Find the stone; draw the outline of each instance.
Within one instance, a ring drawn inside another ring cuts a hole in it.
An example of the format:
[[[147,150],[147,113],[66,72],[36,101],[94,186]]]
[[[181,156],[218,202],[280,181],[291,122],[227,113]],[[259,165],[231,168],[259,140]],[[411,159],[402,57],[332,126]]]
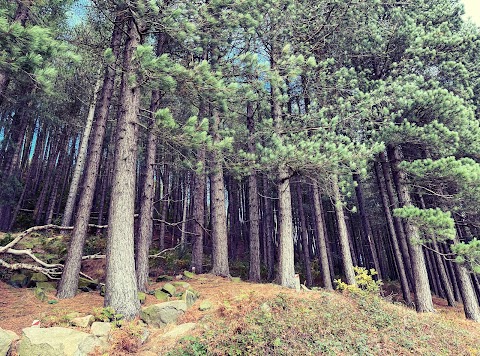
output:
[[[166,275],[160,275],[162,276],[158,276],[156,280],[158,282],[167,281],[171,281],[174,279],[170,276]]]
[[[46,282],[48,281],[48,277],[42,273],[36,272],[38,273],[33,273],[31,277],[31,281],[34,282]]]
[[[89,327],[95,320],[94,316],[92,315],[86,315],[88,316],[78,317],[74,318],[70,321],[71,325],[84,328]]]
[[[187,271],[185,271],[184,270],[183,275],[186,277],[190,279],[191,279],[195,278],[195,274],[191,272]]]
[[[37,288],[40,288],[47,292],[50,291],[54,291],[56,288],[56,284],[53,282],[37,282],[36,285]]]
[[[112,327],[112,324],[107,322],[93,322],[90,330],[91,334],[98,337],[108,337]]]
[[[10,279],[10,284],[15,287],[21,288],[27,286],[29,282],[29,278],[27,275],[20,273],[16,273],[12,275]]]
[[[180,281],[176,281],[171,283],[173,286],[186,289],[190,288],[190,284],[188,282]]]
[[[146,293],[139,291],[137,293],[138,299],[142,305],[143,304],[144,304],[146,300]]]
[[[68,321],[70,321],[75,318],[81,317],[82,315],[81,313],[77,312],[73,312],[66,314],[65,317]]]
[[[155,297],[160,301],[164,302],[168,301],[169,298],[169,294],[160,289],[156,289],[158,290],[155,290]]]
[[[213,306],[212,302],[208,300],[203,300],[205,301],[202,301],[199,307],[200,312],[201,311],[205,311],[211,309]]]
[[[48,299],[48,298],[45,292],[42,288],[36,287],[34,290],[34,296],[39,300],[43,302],[47,301]]]
[[[82,290],[83,291],[88,292],[96,289],[98,285],[98,282],[94,280],[90,280],[86,278],[80,277],[79,280],[78,285],[78,289]]]
[[[153,305],[143,308],[140,314],[140,318],[146,323],[150,326],[159,327],[163,327],[168,324],[176,322],[176,320],[186,312],[187,306],[185,302],[180,300],[177,300]]]
[[[162,335],[161,338],[176,338],[185,336],[187,334],[195,328],[197,324],[195,323],[186,323],[184,324],[180,324],[170,331]]]
[[[198,298],[197,294],[193,291],[191,290],[187,290],[183,293],[182,297],[182,301],[183,299],[187,305],[188,308],[192,306],[196,301]]]
[[[105,285],[102,285],[100,289],[100,296],[105,296]]]
[[[86,356],[94,351],[94,348],[103,346],[100,340],[94,336],[87,333],[71,329],[61,327],[43,328],[34,328],[30,327],[22,330],[22,337],[19,344],[18,351],[18,356]]]
[[[176,287],[174,286],[170,283],[167,283],[163,285],[162,290],[167,293],[171,296],[173,296],[174,295],[176,291]]]
[[[264,302],[266,303],[263,303],[260,307],[261,310],[264,314],[269,315],[271,312],[271,308],[268,304],[268,303]]]
[[[11,348],[13,342],[19,339],[18,335],[12,331],[0,328],[0,356],[5,356],[10,354]]]

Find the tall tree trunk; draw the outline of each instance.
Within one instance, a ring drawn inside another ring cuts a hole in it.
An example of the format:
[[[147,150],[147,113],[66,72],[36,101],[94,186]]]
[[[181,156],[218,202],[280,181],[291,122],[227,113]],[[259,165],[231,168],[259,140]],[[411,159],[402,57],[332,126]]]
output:
[[[363,191],[363,185],[359,174],[354,174],[353,177],[354,180],[357,184],[355,188],[358,206],[359,206],[359,210],[363,232],[369,244],[370,250],[373,260],[375,268],[378,274],[378,279],[383,279],[383,272],[380,265],[377,250],[372,236],[370,223],[366,212]]]
[[[141,309],[137,296],[137,285],[135,269],[134,242],[134,221],[137,145],[137,117],[139,113],[140,101],[140,87],[131,79],[135,72],[133,61],[133,54],[140,42],[140,32],[135,20],[132,16],[128,21],[128,27],[127,38],[124,51],[123,70],[120,98],[120,106],[121,114],[117,123],[115,149],[115,162],[113,174],[111,198],[110,202],[106,260],[106,277],[104,306],[111,307],[117,312],[122,314],[128,319],[136,317]]]
[[[331,274],[328,257],[328,252],[326,236],[327,232],[325,224],[325,219],[323,213],[323,208],[322,204],[320,191],[318,185],[314,181],[312,191],[313,189],[313,197],[315,213],[316,232],[317,232],[316,238],[319,262],[320,267],[321,265],[322,276],[322,280],[324,288],[328,290],[333,290],[333,287],[331,278]]]
[[[406,221],[404,225],[410,254],[412,271],[414,280],[415,300],[416,308],[417,312],[433,312],[434,308],[429,284],[428,277],[422,246],[414,242],[420,240],[420,234],[417,226]],[[400,207],[405,207],[412,206],[411,196],[407,185],[405,173],[398,167],[401,156],[400,148],[388,146],[388,152],[395,184],[399,188],[398,195]]]
[[[310,288],[313,284],[311,265],[310,255],[309,240],[307,225],[303,203],[303,193],[301,183],[300,181],[296,186],[296,192],[298,204],[298,208],[300,221],[301,233],[301,240],[303,253],[303,257],[305,265],[306,285]]]
[[[353,263],[350,248],[348,233],[340,190],[338,184],[338,177],[336,174],[332,176],[332,186],[334,202],[334,206],[337,218],[339,238],[340,245],[342,258],[342,264],[345,275],[346,283],[350,285],[356,285],[355,274],[353,267]]]
[[[230,275],[228,261],[228,246],[227,225],[225,207],[223,164],[222,162],[223,158],[221,152],[216,151],[215,148],[211,153],[212,172],[210,176],[211,199],[212,249],[212,256],[213,264],[211,273],[217,275],[226,276]],[[217,110],[213,108],[213,114],[212,135],[214,144],[220,142],[220,137],[218,133],[220,122],[220,117]]]
[[[156,159],[156,154],[157,138],[155,132],[155,124],[154,113],[158,110],[160,97],[160,91],[156,90],[152,92],[150,108],[151,113],[146,156],[146,165],[144,173],[142,195],[140,203],[139,231],[138,238],[138,243],[136,251],[136,270],[138,289],[143,292],[148,291],[149,257],[149,248],[152,240],[153,228],[153,202],[155,189],[154,180],[154,167]]]
[[[376,172],[377,183],[382,201],[383,208],[387,222],[387,225],[392,244],[393,251],[397,269],[397,273],[399,277],[404,301],[408,305],[413,305],[413,302],[411,298],[410,289],[407,276],[403,257],[402,256],[396,232],[392,215],[390,208],[389,200],[385,188],[384,183],[381,179],[381,170],[380,165],[377,161],[375,164],[375,174]]]
[[[107,66],[105,70],[103,85],[100,99],[97,103],[95,114],[95,125],[94,134],[89,150],[87,167],[85,173],[83,188],[78,206],[77,214],[65,264],[58,290],[57,297],[62,298],[71,298],[75,296],[77,289],[83,249],[87,232],[90,214],[92,207],[99,166],[102,154],[102,149],[111,100],[113,92],[116,73],[115,67]],[[112,35],[111,43],[111,47],[115,56],[118,57],[123,30],[123,15],[119,12],[116,18]]]
[[[168,214],[168,204],[170,192],[170,171],[168,165],[164,165],[164,172],[162,182],[161,202],[160,221],[159,246],[159,250],[162,251],[165,249],[165,244],[166,222]]]
[[[149,249],[151,244],[153,233],[153,215],[155,188],[154,179],[157,144],[157,138],[155,132],[155,112],[159,109],[161,96],[159,90],[153,90],[151,98],[150,109],[151,114],[150,119],[150,124],[148,136],[146,159],[146,168],[144,173],[142,194],[139,223],[139,232],[136,261],[137,284],[140,291],[146,292],[148,288],[149,260]],[[164,52],[164,48],[166,37],[166,33],[160,33],[157,37],[156,55],[161,56]]]
[[[97,100],[97,93],[101,83],[100,79],[98,79],[95,86],[87,117],[83,134],[78,153],[75,167],[68,195],[64,213],[62,220],[62,226],[69,226],[71,222],[73,212],[81,177],[84,169],[89,139],[94,117]]]
[[[257,175],[253,171],[248,177],[248,191],[249,235],[249,252],[250,257],[249,274],[249,280],[255,282],[259,282],[261,277],[260,274],[260,236],[259,213],[259,203],[258,196]],[[254,137],[255,131],[255,123],[253,105],[251,101],[247,101],[247,125],[249,132],[248,149],[248,153],[255,154],[255,141]]]
[[[200,171],[195,171],[194,176],[193,208],[193,218],[194,222],[193,229],[194,236],[192,256],[192,266],[195,270],[196,273],[203,273],[203,245],[205,226],[205,194],[206,190],[205,177],[205,163],[206,159],[205,147],[202,145],[197,151],[197,160],[200,165]]]
[[[265,196],[263,200],[263,209],[264,215],[263,219],[264,227],[264,238],[266,241],[266,246],[267,254],[266,258],[268,273],[267,279],[271,281],[274,277],[275,255],[275,248],[273,238],[274,233],[273,222],[273,208],[272,203],[270,199],[267,195],[268,191],[268,182],[267,177],[263,174],[262,181],[263,192]]]

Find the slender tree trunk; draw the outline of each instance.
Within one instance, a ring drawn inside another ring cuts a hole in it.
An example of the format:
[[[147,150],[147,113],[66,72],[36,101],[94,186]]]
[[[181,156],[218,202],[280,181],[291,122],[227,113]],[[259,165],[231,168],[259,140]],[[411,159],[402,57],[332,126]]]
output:
[[[301,232],[301,241],[302,245],[303,255],[305,266],[306,283],[308,287],[312,287],[313,283],[311,265],[309,243],[309,239],[306,220],[305,213],[303,205],[303,194],[301,185],[300,181],[296,186],[296,191],[298,204]]]
[[[405,221],[405,231],[410,254],[413,277],[415,281],[414,285],[415,295],[416,312],[433,312],[434,308],[429,283],[425,261],[421,245],[419,245],[415,242],[420,240],[420,234],[418,228],[413,224]],[[391,163],[393,176],[396,185],[399,189],[398,194],[400,207],[405,207],[412,206],[411,196],[406,181],[405,174],[398,166],[401,155],[400,147],[388,147],[389,159]]]
[[[152,240],[153,228],[153,201],[155,189],[154,180],[154,167],[156,159],[156,152],[157,140],[154,128],[155,123],[154,114],[158,109],[159,105],[160,95],[159,91],[155,89],[152,93],[150,108],[151,113],[146,156],[146,167],[144,173],[142,195],[140,206],[139,228],[138,243],[136,251],[136,270],[138,289],[143,292],[148,291],[149,257],[149,248]]]
[[[411,268],[410,269],[411,264],[409,248],[407,243],[407,239],[401,219],[391,214],[392,215],[395,231],[397,238],[402,255],[410,287],[413,288],[415,282],[413,278]],[[385,153],[381,152],[379,156],[383,173],[383,176],[385,180],[385,187],[389,202],[390,212],[394,209],[399,207],[396,196],[395,191],[394,185],[391,177],[390,170]]]
[[[371,229],[369,220],[366,212],[363,191],[363,186],[359,174],[354,174],[353,177],[354,180],[357,184],[355,188],[356,194],[362,226],[363,232],[369,244],[370,250],[373,260],[375,268],[378,274],[378,279],[383,279],[382,270],[379,261],[379,259],[375,244],[371,233]]]
[[[50,199],[48,204],[46,217],[45,224],[51,224],[53,219],[53,215],[59,187],[61,180],[62,176],[65,174],[67,161],[68,163],[67,157],[69,142],[63,143],[63,148],[59,155],[57,167],[56,165],[55,170],[55,176],[53,184],[50,195]]]
[[[333,174],[332,181],[332,186],[334,197],[334,206],[337,218],[339,238],[344,274],[345,272],[346,283],[350,285],[356,285],[355,275],[353,267],[353,263],[351,254],[347,228],[340,190],[338,184],[338,176]]]
[[[190,187],[189,175],[188,172],[185,176],[183,187],[182,204],[181,234],[180,241],[180,246],[182,253],[185,249],[186,241],[186,226],[187,220],[188,204],[190,193],[189,194]]]
[[[97,103],[95,114],[95,125],[94,134],[89,150],[87,167],[85,173],[83,188],[80,199],[67,257],[58,290],[57,297],[62,298],[71,298],[75,296],[78,285],[78,281],[84,244],[87,232],[90,214],[92,207],[98,171],[102,154],[102,147],[104,139],[107,121],[109,114],[110,103],[114,88],[115,74],[115,68],[108,66],[105,69],[104,80],[100,99]],[[117,15],[114,27],[111,41],[111,45],[114,55],[118,57],[123,30],[123,15]]]
[[[211,217],[212,229],[212,256],[213,264],[211,273],[216,275],[225,276],[230,275],[228,261],[228,244],[227,227],[225,207],[224,180],[222,158],[222,154],[214,149],[211,153],[212,172],[210,176],[211,200],[211,209],[212,213]],[[218,111],[214,108],[213,113],[212,135],[214,144],[220,142],[220,138],[218,133],[220,122],[220,117]]]
[[[165,165],[164,169],[162,189],[161,206],[160,218],[161,222],[160,223],[159,246],[159,250],[162,251],[165,249],[165,242],[166,224],[168,208],[168,204],[170,192],[170,175],[169,166]]]
[[[385,215],[390,236],[398,274],[400,281],[404,302],[408,305],[413,305],[413,302],[411,298],[410,289],[407,275],[405,269],[404,260],[402,256],[396,232],[392,215],[390,208],[389,200],[385,188],[384,183],[381,179],[381,170],[380,165],[377,161],[375,164],[375,171],[379,190],[382,201],[383,208]]]
[[[70,226],[73,212],[81,177],[85,164],[89,139],[94,117],[97,100],[97,93],[99,89],[101,81],[98,79],[95,86],[91,103],[89,109],[81,142],[72,179],[63,217],[62,220],[62,226]]]
[[[316,238],[317,244],[319,263],[321,267],[322,275],[322,280],[324,288],[328,290],[333,290],[330,268],[328,258],[328,252],[326,236],[327,232],[324,219],[322,202],[320,192],[318,185],[314,182],[312,190],[313,190],[313,197],[315,213],[316,232],[317,232]]]
[[[197,159],[201,168],[200,172],[196,171],[194,174],[194,188],[193,215],[194,223],[193,230],[194,236],[192,256],[192,266],[195,270],[196,273],[203,273],[203,245],[205,226],[205,194],[206,190],[205,177],[205,157],[206,159],[205,147],[202,145],[197,151]]]
[[[262,180],[263,192],[265,196],[263,200],[264,224],[264,238],[266,241],[267,259],[266,257],[267,263],[268,274],[267,279],[271,281],[274,277],[275,255],[275,248],[273,238],[274,231],[273,224],[273,207],[271,202],[268,196],[268,182],[267,177],[263,174]]]
[[[456,269],[457,279],[459,283],[459,287],[462,298],[464,310],[466,318],[480,323],[480,310],[478,302],[477,297],[473,288],[469,274],[466,268],[463,265],[457,264],[455,266]],[[456,242],[458,243],[458,238],[456,238]]]
[[[260,274],[260,236],[259,213],[259,205],[258,194],[257,177],[255,172],[252,172],[248,177],[248,191],[249,235],[249,249],[250,255],[249,276],[249,280],[255,282],[259,282],[261,277]],[[248,149],[249,153],[255,154],[255,141],[254,137],[255,131],[255,126],[253,104],[249,101],[247,104],[247,125],[249,132]]]
[[[140,42],[140,33],[133,17],[128,20],[128,32],[124,52],[122,81],[121,85],[120,104],[121,115],[117,124],[115,148],[115,161],[112,184],[112,189],[109,212],[109,220],[106,260],[106,277],[104,306],[113,307],[115,311],[122,314],[128,319],[133,318],[139,314],[140,306],[137,296],[137,283],[135,269],[134,244],[134,218],[137,149],[137,117],[139,113],[140,101],[140,88],[137,83],[132,82],[131,78],[135,72],[133,61],[133,54]]]

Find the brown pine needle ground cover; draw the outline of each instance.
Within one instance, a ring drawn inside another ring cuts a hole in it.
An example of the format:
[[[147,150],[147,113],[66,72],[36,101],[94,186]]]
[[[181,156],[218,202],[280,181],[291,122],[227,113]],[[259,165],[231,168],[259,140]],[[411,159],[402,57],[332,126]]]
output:
[[[201,295],[199,299],[177,323],[196,322],[198,327],[187,337],[182,339],[163,339],[161,335],[174,327],[168,326],[164,329],[152,329],[147,343],[131,352],[144,356],[161,354],[178,355],[317,355],[321,354],[344,355],[480,355],[480,325],[466,320],[463,315],[462,307],[448,308],[442,299],[435,298],[437,312],[432,314],[417,314],[413,310],[372,297],[347,296],[336,292],[315,291],[298,293],[272,284],[256,284],[244,282],[233,282],[228,279],[207,275],[201,275],[187,282]],[[94,308],[102,307],[103,299],[97,292],[80,293],[73,299],[60,301],[52,305],[36,300],[31,289],[17,289],[0,282],[0,327],[20,333],[22,328],[29,326],[34,319],[41,319],[46,327],[49,320],[60,320],[63,315],[75,311],[90,314]],[[210,310],[200,311],[198,307],[203,300],[210,300],[213,306]],[[129,354],[117,348],[111,350],[110,355]],[[146,305],[157,303],[153,296],[147,296]],[[152,290],[159,287],[164,283],[156,283],[151,286]]]

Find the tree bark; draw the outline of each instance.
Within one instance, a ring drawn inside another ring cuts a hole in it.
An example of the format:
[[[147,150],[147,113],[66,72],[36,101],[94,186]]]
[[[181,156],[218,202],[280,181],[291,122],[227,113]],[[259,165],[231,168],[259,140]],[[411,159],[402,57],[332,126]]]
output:
[[[248,177],[248,191],[249,235],[249,249],[250,255],[249,276],[249,280],[255,282],[259,282],[261,277],[260,274],[260,236],[259,213],[259,204],[258,193],[257,176],[255,172],[252,172]],[[247,125],[249,132],[248,149],[248,153],[255,154],[255,142],[254,138],[255,130],[255,126],[253,104],[249,101],[247,104]]]
[[[97,93],[99,89],[101,81],[98,79],[95,86],[87,117],[79,150],[72,179],[62,220],[62,226],[70,226],[80,181],[84,168],[87,155],[87,151],[90,134],[92,128],[94,117],[97,100]]]
[[[415,300],[416,308],[417,312],[433,312],[434,308],[429,283],[425,261],[421,245],[416,242],[420,240],[420,234],[417,226],[406,221],[404,225],[409,249],[414,282]],[[400,207],[405,207],[412,206],[411,196],[406,182],[406,178],[405,174],[398,166],[401,155],[400,147],[393,147],[389,146],[388,151],[395,185],[399,188],[398,195]]]
[[[105,70],[103,85],[100,99],[97,103],[95,114],[95,125],[94,134],[89,150],[87,167],[85,173],[83,188],[78,206],[77,214],[65,264],[57,294],[57,298],[71,298],[75,296],[77,289],[83,249],[87,232],[90,214],[92,207],[99,167],[102,154],[102,149],[111,100],[113,92],[116,73],[115,67],[107,66]],[[115,56],[118,57],[123,30],[123,15],[118,14],[115,21],[111,42],[111,47]]]
[[[306,220],[305,213],[303,205],[303,193],[300,181],[296,186],[296,192],[298,204],[301,232],[301,240],[305,267],[306,285],[310,288],[313,284],[310,254],[309,239]]]
[[[211,200],[211,210],[212,214],[211,218],[212,230],[212,256],[213,264],[211,273],[220,276],[227,276],[230,274],[228,260],[228,246],[227,225],[225,207],[224,178],[223,171],[222,154],[214,148],[211,154],[211,162],[212,172],[210,176]],[[213,114],[212,135],[214,144],[220,142],[220,138],[218,133],[220,122],[220,117],[217,110],[213,109]]]
[[[106,260],[106,277],[104,306],[112,307],[115,311],[124,315],[126,319],[131,319],[139,315],[140,305],[137,295],[137,283],[135,269],[134,242],[134,221],[137,145],[137,117],[139,113],[140,101],[140,86],[131,79],[135,72],[133,61],[133,54],[140,42],[140,34],[135,20],[132,16],[128,21],[128,27],[127,38],[124,51],[123,70],[120,98],[120,106],[121,114],[117,123],[115,149],[115,161],[112,184],[112,190],[110,202]]]
[[[377,250],[372,236],[370,224],[366,211],[364,198],[363,191],[363,187],[360,176],[359,174],[354,174],[353,177],[354,180],[357,184],[355,188],[358,206],[361,219],[362,229],[365,236],[369,244],[370,250],[376,271],[377,271],[379,279],[383,279],[383,272],[380,265]]]
[[[322,280],[324,288],[328,290],[333,290],[333,287],[331,278],[331,274],[328,257],[328,252],[326,236],[327,232],[323,212],[323,208],[322,204],[320,191],[318,185],[314,181],[313,188],[313,197],[315,213],[315,219],[317,235],[316,236],[318,253],[319,263],[321,267],[322,275]]]
[[[206,155],[204,145],[197,150],[197,159],[200,164],[200,171],[196,171],[194,174],[194,186],[193,217],[194,221],[193,230],[194,236],[192,256],[192,266],[195,270],[196,273],[203,273],[203,245],[205,226],[205,193],[206,189],[205,178],[205,159]]]
[[[347,228],[346,223],[340,191],[338,184],[338,177],[336,174],[332,176],[332,185],[334,202],[334,206],[337,218],[339,238],[340,245],[342,258],[342,262],[345,275],[346,283],[350,285],[356,285],[355,274],[353,267],[353,263],[351,254]]]
[[[405,267],[404,260],[402,256],[396,232],[392,215],[390,208],[389,200],[385,188],[384,183],[381,179],[381,170],[380,165],[377,161],[375,164],[375,171],[377,180],[377,184],[379,189],[383,207],[392,244],[393,251],[397,269],[397,272],[399,277],[404,301],[408,305],[413,305],[413,302],[411,298],[410,289],[406,272]]]

